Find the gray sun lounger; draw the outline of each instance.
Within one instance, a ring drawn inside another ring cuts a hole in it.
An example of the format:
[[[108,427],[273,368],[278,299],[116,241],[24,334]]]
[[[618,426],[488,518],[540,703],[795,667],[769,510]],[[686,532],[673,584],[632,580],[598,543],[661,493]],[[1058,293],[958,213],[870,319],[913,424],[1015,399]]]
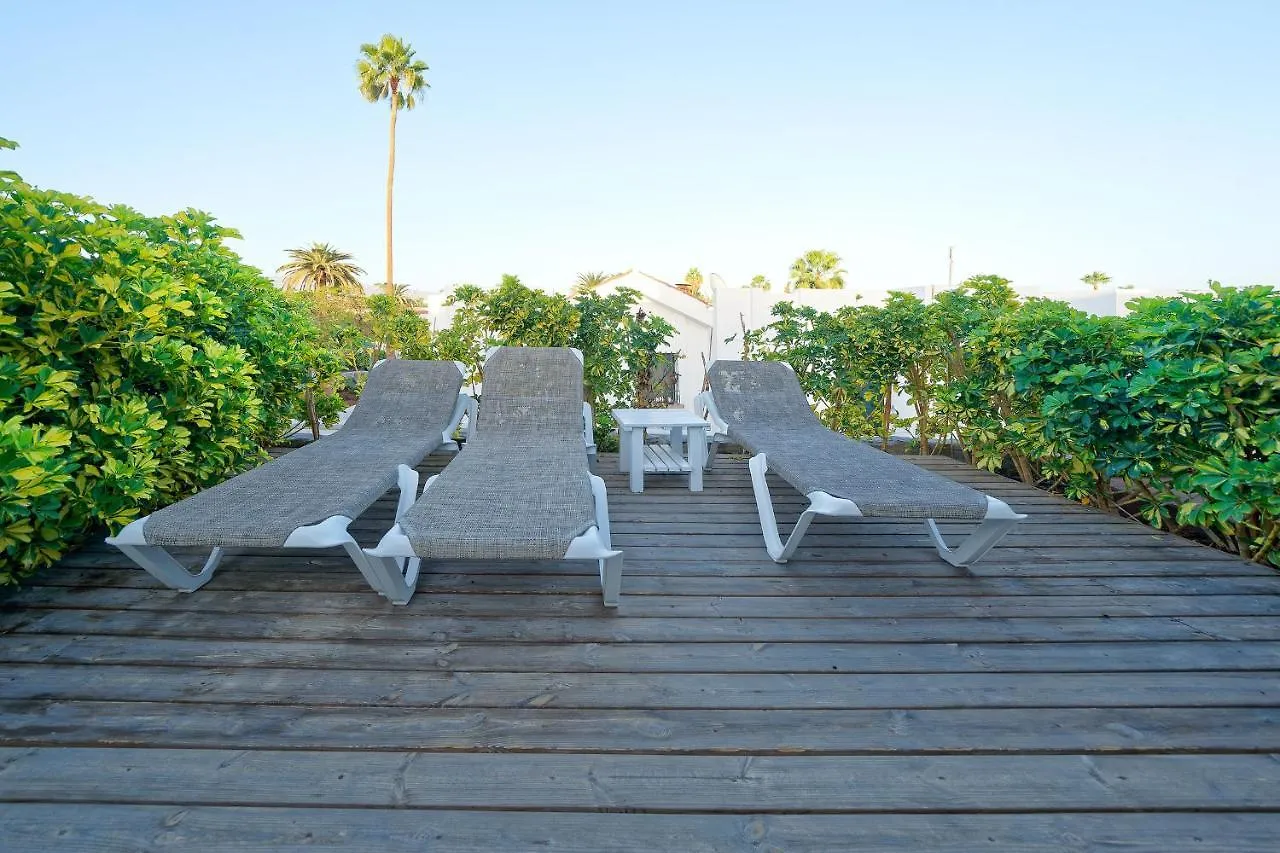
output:
[[[406,594],[404,572],[371,565],[346,527],[395,484],[400,488],[398,515],[408,509],[416,495],[418,475],[413,466],[437,449],[458,449],[451,437],[465,413],[474,416],[474,400],[461,392],[463,366],[455,362],[397,360],[382,362],[370,372],[360,398],[344,425],[332,434],[135,521],[106,540],[167,586],[191,593],[211,580],[226,547],[261,548],[344,548],[373,588],[396,603],[406,603],[412,590]],[[203,568],[192,574],[165,549],[172,547],[205,547],[213,549]]]
[[[621,583],[622,553],[611,548],[605,482],[589,472],[587,453],[592,421],[582,402],[583,368],[581,353],[573,349],[501,347],[491,351],[486,361],[479,416],[465,447],[443,472],[429,479],[421,497],[367,555],[369,562],[387,564],[397,560],[540,560],[585,559],[598,561],[605,606],[617,606]]]
[[[752,362],[718,360],[708,370],[710,390],[698,396],[699,405],[712,423],[713,438],[737,443],[753,455],[749,463],[755,498],[768,553],[777,563],[785,562],[792,556],[815,515],[921,519],[940,556],[950,564],[963,568],[983,557],[1023,516],[1003,502],[824,427],[814,414],[790,365],[775,361]],[[779,534],[766,475],[772,469],[810,501],[784,544]],[[947,545],[934,520],[980,522],[976,529],[955,549]]]

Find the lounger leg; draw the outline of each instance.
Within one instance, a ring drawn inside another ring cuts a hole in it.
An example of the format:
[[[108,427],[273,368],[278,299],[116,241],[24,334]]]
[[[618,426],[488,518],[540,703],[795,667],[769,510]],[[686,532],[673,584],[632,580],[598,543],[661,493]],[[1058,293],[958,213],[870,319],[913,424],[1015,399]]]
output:
[[[706,443],[706,448],[704,470],[713,470],[717,458],[720,442],[714,439],[709,437]]]
[[[770,556],[775,562],[784,563],[790,559],[805,534],[810,523],[816,514],[811,507],[806,509],[799,518],[785,544],[781,541],[766,476],[768,471],[766,454],[759,454],[748,460],[754,494],[766,547]]]
[[[405,568],[405,558],[385,557],[372,556],[362,551],[353,541],[349,546],[345,546],[348,553],[361,569],[362,573],[373,588],[394,604],[399,605],[407,605],[415,592],[420,563],[417,557],[409,559]]]
[[[964,568],[979,560],[1011,530],[1025,515],[1014,512],[1005,502],[987,495],[988,507],[986,516],[978,527],[960,545],[953,549],[947,545],[933,518],[925,520],[926,529],[941,558],[953,566]]]
[[[618,607],[623,567],[623,553],[612,549],[606,487],[604,481],[593,474],[590,478],[596,514],[596,525],[574,539],[570,544],[564,556],[565,559],[591,559],[597,561],[602,586],[603,602],[606,607]]]
[[[618,607],[623,568],[623,556],[621,552],[608,553],[599,560],[604,606],[609,607]],[[596,513],[598,534],[601,543],[605,549],[611,549],[611,525],[608,506],[606,486],[602,478],[592,475],[591,483]]]
[[[925,523],[927,531],[942,559],[955,567],[964,568],[978,561],[994,546],[1018,523],[1019,519],[999,519],[987,518],[960,545],[953,549],[947,545],[933,519],[927,519]]]
[[[193,592],[210,581],[224,553],[223,547],[214,547],[203,568],[197,573],[193,574],[184,567],[162,547],[151,545],[135,545],[114,543],[124,554],[162,583],[171,588],[186,592]]]
[[[418,573],[418,565],[416,560],[410,562],[406,568],[404,561],[393,557],[380,560],[369,556],[363,551],[347,529],[353,520],[344,516],[332,516],[319,524],[297,528],[284,543],[284,548],[325,548],[342,547],[373,589],[397,604],[405,604],[412,596]]]
[[[618,607],[623,570],[623,555],[620,551],[613,555],[599,560],[602,584],[604,607]]]
[[[367,554],[353,541],[343,545],[373,588],[393,603],[399,605],[408,604],[414,594],[421,563],[419,557],[378,557]],[[418,498],[417,486],[419,481],[419,473],[405,464],[398,467],[398,481],[399,495],[395,519],[397,523]],[[435,476],[428,479],[428,487]]]

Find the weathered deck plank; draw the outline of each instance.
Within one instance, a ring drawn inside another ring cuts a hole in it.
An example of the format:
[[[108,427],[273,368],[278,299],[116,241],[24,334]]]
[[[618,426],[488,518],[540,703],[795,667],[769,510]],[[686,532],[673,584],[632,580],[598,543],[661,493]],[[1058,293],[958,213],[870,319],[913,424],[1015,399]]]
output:
[[[673,754],[679,753],[775,755],[819,754],[1076,753],[1250,752],[1280,749],[1280,708],[999,708],[791,710],[566,710],[546,708],[485,709],[366,707],[195,702],[128,701],[0,701],[0,725],[10,746],[91,745],[244,749],[412,750]]]
[[[210,586],[190,596],[163,589],[99,542],[71,556],[0,607],[0,849],[251,849],[874,850],[1275,850],[1280,813],[1280,577],[1275,572],[938,457],[917,463],[1002,497],[1033,516],[968,577],[936,559],[917,523],[823,520],[788,566],[764,556],[744,464],[724,458],[695,495],[680,477],[654,478],[632,496],[612,457],[603,457],[618,544],[628,552],[621,609],[604,611],[591,567],[576,563],[454,563],[430,567],[412,604],[398,609],[373,596],[345,557],[331,552],[235,551]],[[352,527],[372,543],[391,521],[395,496],[386,496]],[[779,521],[789,524],[804,501],[778,484]]]
[[[1280,814],[1151,813],[931,814],[788,815],[768,814],[709,815],[487,811],[422,811],[371,809],[293,809],[167,806],[29,804],[0,806],[0,825],[17,850],[83,850],[129,853],[142,849],[269,851],[273,853],[313,853],[318,850],[380,851],[384,853],[420,853],[424,850],[475,853],[551,849],[565,853],[622,853],[639,850],[691,853],[760,853],[764,851],[859,851],[863,853],[970,853],[995,850],[1028,853],[1122,849],[1128,853],[1170,853],[1174,851],[1228,851],[1232,853],[1273,853],[1280,830]],[[1230,838],[1229,849],[1214,842]]]
[[[328,806],[439,809],[546,809],[566,811],[629,810],[718,813],[819,811],[843,813],[1084,810],[1221,810],[1226,802],[1238,810],[1273,808],[1280,779],[1280,762],[1265,754],[1134,755],[1126,754],[1059,755],[719,756],[365,751],[355,761],[348,751],[55,747],[0,748],[0,801],[172,803],[176,794],[192,805]]]

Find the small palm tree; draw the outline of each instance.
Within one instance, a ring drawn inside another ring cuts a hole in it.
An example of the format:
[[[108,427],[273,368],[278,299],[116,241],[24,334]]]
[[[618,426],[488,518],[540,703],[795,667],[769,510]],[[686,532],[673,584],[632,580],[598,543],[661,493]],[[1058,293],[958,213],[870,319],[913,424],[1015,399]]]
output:
[[[415,307],[421,303],[420,299],[410,294],[408,285],[395,285],[391,294],[396,304],[404,308],[411,308]]]
[[[338,250],[326,243],[314,243],[309,247],[286,250],[290,260],[276,270],[282,274],[281,284],[285,291],[333,292],[345,295],[360,294],[363,290],[359,277],[366,272],[352,261],[352,255]]]
[[[418,99],[429,86],[424,73],[430,69],[425,62],[415,59],[415,52],[410,45],[389,34],[384,34],[379,42],[362,44],[360,50],[362,57],[357,64],[360,92],[371,104],[385,99],[390,102],[390,143],[386,195],[386,286],[388,295],[394,294],[393,257],[393,190],[395,163],[397,114],[400,109],[414,109]]]
[[[688,294],[705,303],[709,304],[709,300],[702,292],[702,286],[704,282],[704,278],[702,272],[696,267],[692,267],[687,271],[682,283],[676,286]]]
[[[1095,292],[1102,286],[1111,282],[1112,278],[1106,273],[1099,271],[1094,271],[1082,277],[1081,281],[1086,284],[1090,285]]]
[[[594,290],[612,278],[612,274],[607,274],[603,272],[587,272],[578,274],[576,279],[574,291],[579,294],[584,294]]]
[[[770,281],[763,275],[755,275],[750,281],[748,285],[749,289],[755,289],[770,290],[772,286]]]
[[[838,254],[824,250],[811,250],[795,260],[790,269],[790,278],[787,290],[808,289],[842,289],[845,285],[844,276],[847,271],[840,267],[841,259]]]

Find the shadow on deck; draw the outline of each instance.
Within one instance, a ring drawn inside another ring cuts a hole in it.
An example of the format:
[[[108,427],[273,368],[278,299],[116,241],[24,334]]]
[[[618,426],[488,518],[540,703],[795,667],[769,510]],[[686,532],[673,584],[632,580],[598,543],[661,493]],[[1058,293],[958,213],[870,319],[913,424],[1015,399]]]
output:
[[[604,610],[593,566],[450,563],[427,568],[411,605],[397,608],[376,597],[341,553],[245,551],[228,557],[210,585],[191,596],[167,590],[100,543],[73,554],[4,605],[0,628],[0,849],[670,850],[1053,851],[1276,851],[1280,830],[1280,574],[940,458],[918,463],[999,497],[1031,516],[967,576],[937,559],[919,523],[819,520],[790,565],[772,564],[763,548],[744,462],[722,457],[701,495],[688,492],[683,477],[648,477],[644,494],[632,495],[610,456],[600,462],[608,483],[617,545],[628,555],[621,608]],[[370,545],[389,526],[395,503],[388,495],[352,527]],[[781,483],[775,490],[781,523],[790,524],[804,501]]]

